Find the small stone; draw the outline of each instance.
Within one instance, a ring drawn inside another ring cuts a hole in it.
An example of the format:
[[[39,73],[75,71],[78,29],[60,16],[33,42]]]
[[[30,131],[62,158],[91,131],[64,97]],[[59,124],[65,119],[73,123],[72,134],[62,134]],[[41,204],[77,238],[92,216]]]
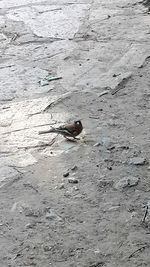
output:
[[[112,170],[112,167],[111,166],[107,166],[108,171],[109,170]]]
[[[71,177],[72,178],[68,178],[68,182],[70,183],[77,184],[78,182],[79,181],[75,178]]]
[[[66,184],[62,183],[59,185],[59,189],[64,189],[65,187],[65,185]]]
[[[47,252],[51,250],[53,248],[50,246],[46,245],[45,244],[43,248],[45,252]]]
[[[137,186],[136,185],[138,184],[139,180],[139,178],[135,177],[126,177],[128,178],[124,178],[117,182],[114,186],[115,189],[123,189],[127,187]]]
[[[34,228],[36,224],[35,223],[34,221],[33,223],[29,223],[25,225],[26,230],[27,229],[31,229]]]
[[[146,169],[149,170],[150,170],[150,166]]]
[[[75,186],[73,188],[75,191],[79,191],[79,188],[76,186]]]
[[[72,171],[76,171],[78,168],[76,165],[71,168]]]
[[[136,186],[138,184],[139,180],[139,178],[137,177],[130,177],[128,180],[129,184],[128,185],[129,187]]]
[[[63,177],[68,177],[69,176],[69,172],[67,172],[63,174]]]
[[[101,144],[102,143],[98,142],[94,144],[93,147],[97,147],[101,145]]]
[[[146,159],[147,158],[139,157],[133,157],[135,158],[131,158],[129,161],[129,164],[136,165],[144,165],[148,163]]]

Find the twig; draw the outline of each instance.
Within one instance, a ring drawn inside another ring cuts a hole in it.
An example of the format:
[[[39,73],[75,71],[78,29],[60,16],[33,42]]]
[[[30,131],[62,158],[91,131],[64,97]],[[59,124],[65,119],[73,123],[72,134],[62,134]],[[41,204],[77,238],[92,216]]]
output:
[[[146,208],[144,216],[142,222],[144,223],[148,213],[148,208],[149,208],[147,204],[146,207]]]
[[[44,11],[40,11],[37,13],[42,14],[48,12],[57,11],[62,10],[62,8],[54,8],[56,9],[52,9]]]
[[[61,75],[60,77],[46,77],[45,80],[50,81],[52,81],[62,79]]]
[[[0,69],[9,68],[10,68],[16,65],[14,64],[10,64],[12,65],[1,66]]]
[[[94,263],[90,265],[88,266],[90,267],[102,267],[104,264],[105,263],[101,261],[99,262]]]
[[[99,98],[100,97],[109,93],[109,92],[110,91],[107,90],[103,91],[103,92],[99,94]]]
[[[116,94],[117,92],[124,88],[125,88],[125,87],[127,83],[131,77],[132,76],[130,73],[130,75],[122,79],[118,84],[111,92],[112,95]]]
[[[99,119],[99,117],[94,116],[90,115],[89,118],[94,119]]]
[[[27,246],[19,250],[13,258],[12,260],[14,260],[18,257],[21,256],[21,252],[27,248]]]
[[[20,36],[16,33],[12,36],[11,41],[14,41]]]
[[[136,250],[131,254],[130,254],[128,258],[130,259],[131,258],[138,252],[142,251],[146,248],[150,246],[146,245],[144,246],[143,246],[140,248]]]

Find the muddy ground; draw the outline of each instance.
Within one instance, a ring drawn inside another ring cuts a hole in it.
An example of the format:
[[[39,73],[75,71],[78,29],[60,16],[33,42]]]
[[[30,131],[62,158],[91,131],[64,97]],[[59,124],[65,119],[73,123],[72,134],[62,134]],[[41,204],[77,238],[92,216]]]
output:
[[[127,267],[150,266],[150,218],[148,213],[144,222],[145,205],[150,201],[150,80],[149,17],[148,10],[138,1],[127,1],[82,1],[75,1],[71,3],[64,1],[50,3],[50,1],[31,1],[23,2],[1,1],[0,17],[1,37],[1,57],[0,74],[1,78],[0,133],[1,137],[0,146],[0,171],[1,175],[0,186],[0,267],[21,267],[26,266],[51,267]],[[63,137],[52,135],[39,136],[37,131],[48,129],[52,125],[56,125],[76,119],[82,119],[84,130],[79,141],[75,142],[66,141]],[[55,81],[47,81],[44,77],[55,77],[63,77]]]

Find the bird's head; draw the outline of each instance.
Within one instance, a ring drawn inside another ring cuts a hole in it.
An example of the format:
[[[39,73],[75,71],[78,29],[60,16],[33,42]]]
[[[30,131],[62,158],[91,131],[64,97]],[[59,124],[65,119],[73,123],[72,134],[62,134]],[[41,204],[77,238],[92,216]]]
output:
[[[82,125],[81,121],[79,120],[78,120],[74,122],[76,125]]]
[[[81,132],[83,128],[83,126],[80,120],[78,120],[74,122],[75,125]]]

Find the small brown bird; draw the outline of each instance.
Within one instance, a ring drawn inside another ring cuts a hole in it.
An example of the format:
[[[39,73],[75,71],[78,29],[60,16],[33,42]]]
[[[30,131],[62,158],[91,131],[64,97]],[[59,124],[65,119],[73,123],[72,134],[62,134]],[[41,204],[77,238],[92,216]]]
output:
[[[76,136],[77,136],[82,132],[83,128],[82,124],[80,120],[76,121],[75,120],[73,124],[69,124],[63,125],[57,128],[51,128],[50,130],[44,131],[40,131],[39,134],[55,133],[63,135],[66,138],[71,137],[75,139],[77,139]]]

